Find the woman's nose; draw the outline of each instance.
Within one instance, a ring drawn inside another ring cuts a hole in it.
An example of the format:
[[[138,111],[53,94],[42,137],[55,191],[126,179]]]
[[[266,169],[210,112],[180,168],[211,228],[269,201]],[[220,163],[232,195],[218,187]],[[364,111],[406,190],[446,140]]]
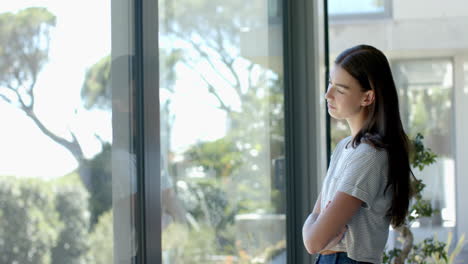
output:
[[[328,88],[325,94],[324,98],[327,100],[329,100],[331,97],[331,89],[333,88],[329,87]]]

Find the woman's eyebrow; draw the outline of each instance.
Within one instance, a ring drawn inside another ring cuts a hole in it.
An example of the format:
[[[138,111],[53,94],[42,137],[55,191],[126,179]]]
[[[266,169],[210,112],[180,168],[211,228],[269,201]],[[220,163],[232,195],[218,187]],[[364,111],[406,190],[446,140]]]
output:
[[[349,89],[349,86],[342,84],[336,83],[333,85],[339,86],[346,89]],[[332,80],[329,76],[329,81],[331,84],[331,80]]]
[[[339,86],[343,88],[347,89],[351,88],[348,86],[343,84],[335,83],[336,86]]]

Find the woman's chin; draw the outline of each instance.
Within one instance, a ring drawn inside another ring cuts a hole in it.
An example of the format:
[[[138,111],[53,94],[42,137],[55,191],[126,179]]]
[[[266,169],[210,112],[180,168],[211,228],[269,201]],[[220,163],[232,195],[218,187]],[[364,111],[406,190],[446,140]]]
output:
[[[330,109],[328,109],[328,112],[331,117],[335,119],[339,119],[337,120],[341,119],[336,113],[334,110]]]

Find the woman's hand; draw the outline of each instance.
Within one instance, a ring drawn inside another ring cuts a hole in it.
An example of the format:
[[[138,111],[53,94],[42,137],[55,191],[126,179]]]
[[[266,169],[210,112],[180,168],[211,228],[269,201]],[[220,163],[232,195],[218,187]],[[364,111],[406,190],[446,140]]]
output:
[[[327,245],[321,252],[327,250],[331,249],[332,248],[338,244],[344,237],[347,230],[348,230],[347,226],[345,226]]]

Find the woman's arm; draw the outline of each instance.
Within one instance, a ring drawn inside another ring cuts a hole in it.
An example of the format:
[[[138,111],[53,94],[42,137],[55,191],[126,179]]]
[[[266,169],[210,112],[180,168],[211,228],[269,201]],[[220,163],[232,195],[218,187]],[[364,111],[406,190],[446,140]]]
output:
[[[305,232],[309,226],[313,225],[317,219],[320,214],[321,210],[321,193],[319,193],[319,195],[317,199],[311,214],[308,217],[305,222],[303,226],[303,231],[302,229],[303,235],[303,242],[310,254],[309,248],[308,250],[307,245],[308,244],[306,240],[307,236]]]
[[[312,213],[316,213],[320,214],[321,208],[321,194],[320,192],[317,199]]]
[[[319,195],[317,199],[312,212],[307,219],[306,222],[308,221],[313,224],[316,220],[320,214],[321,212],[321,193],[319,193]]]
[[[337,243],[344,233],[347,224],[351,219],[354,214],[361,208],[362,201],[352,196],[342,192],[337,192],[333,200],[327,206],[326,210],[320,211],[314,207],[314,211],[309,216],[305,222],[302,231],[304,244],[307,250],[311,254],[315,254]]]
[[[315,204],[313,211],[306,220],[304,225],[303,228],[303,241],[307,249],[307,244],[306,240],[307,236],[304,232],[310,225],[314,224],[321,212],[321,194],[319,194],[319,196]],[[337,244],[338,244],[347,230],[347,227],[345,226],[338,235],[333,238],[325,247],[322,251],[331,248]],[[326,207],[327,208],[329,207],[330,201],[329,201]],[[310,252],[308,248],[307,250]]]

